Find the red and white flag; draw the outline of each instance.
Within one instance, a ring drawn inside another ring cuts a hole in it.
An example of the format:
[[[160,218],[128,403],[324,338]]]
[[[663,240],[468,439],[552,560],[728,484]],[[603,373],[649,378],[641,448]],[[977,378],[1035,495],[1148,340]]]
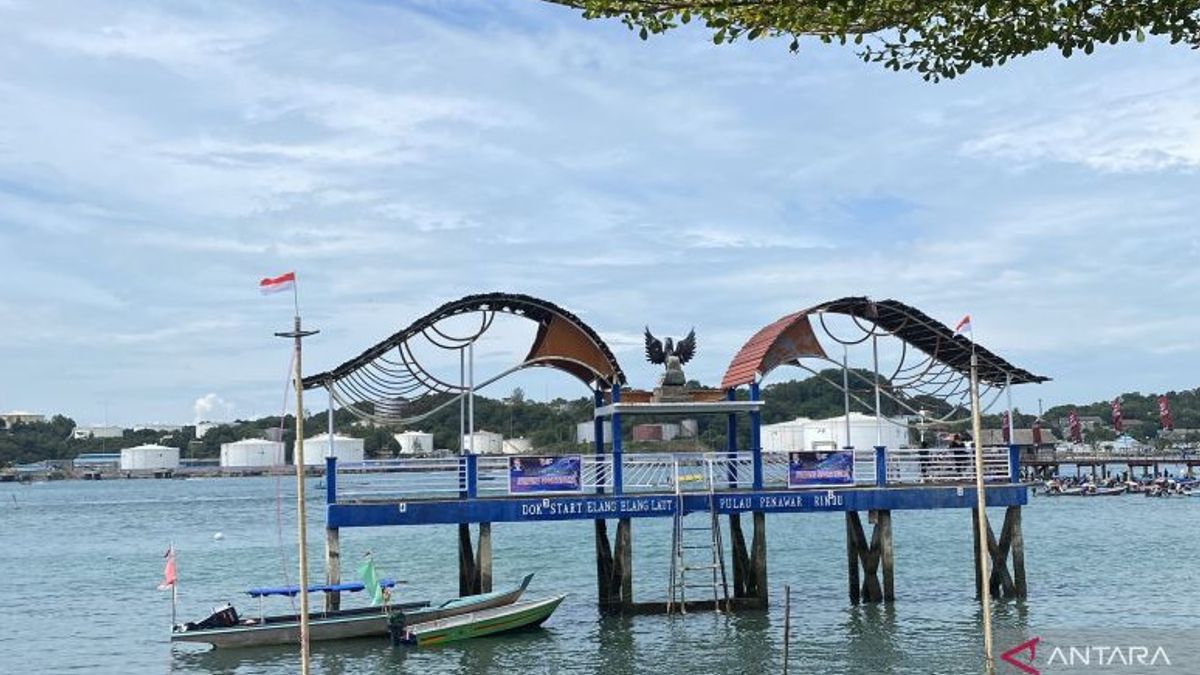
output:
[[[272,278],[265,278],[260,281],[259,286],[260,292],[265,295],[294,289],[296,280],[294,272],[289,272],[280,276]]]
[[[1159,417],[1163,431],[1169,431],[1173,430],[1173,420],[1171,414],[1167,397],[1164,395],[1158,396]]]
[[[1123,431],[1123,423],[1120,398],[1118,397],[1113,400],[1111,404],[1112,414],[1112,422],[1114,430],[1117,434],[1121,434]]]
[[[166,559],[164,570],[164,578],[162,583],[158,585],[158,590],[165,590],[173,588],[176,583],[176,571],[175,554],[172,546],[167,549],[164,555]]]
[[[1078,443],[1082,442],[1082,430],[1081,423],[1076,410],[1071,410],[1068,415],[1068,429],[1070,440],[1073,442]]]
[[[970,314],[963,317],[954,328],[954,335],[965,334],[971,334],[973,337]]]

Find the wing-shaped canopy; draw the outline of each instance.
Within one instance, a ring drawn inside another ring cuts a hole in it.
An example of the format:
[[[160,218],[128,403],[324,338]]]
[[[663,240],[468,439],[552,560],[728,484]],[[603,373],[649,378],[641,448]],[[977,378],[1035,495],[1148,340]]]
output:
[[[613,353],[596,332],[575,315],[547,301],[526,295],[503,293],[490,293],[468,296],[445,304],[336,368],[303,378],[304,389],[332,386],[369,370],[374,378],[381,373],[394,374],[401,368],[407,370],[403,377],[423,381],[431,392],[454,393],[455,387],[442,386],[418,368],[406,343],[422,334],[435,343],[447,337],[436,329],[438,322],[454,316],[475,313],[482,315],[480,335],[491,325],[491,316],[498,312],[524,317],[538,324],[537,332],[526,357],[517,367],[549,367],[564,371],[591,385],[602,387],[625,382],[625,377]],[[369,395],[361,398],[377,398]]]
[[[847,297],[818,305],[783,317],[765,327],[752,336],[732,360],[722,380],[722,389],[750,383],[784,363],[794,363],[802,357],[825,357],[825,353],[814,333],[811,319],[826,313],[844,314],[871,323],[961,374],[969,374],[972,342],[964,336],[955,334],[949,327],[915,308],[895,300],[874,301],[865,297]],[[1045,382],[1050,379],[1017,367],[979,345],[974,345],[979,367],[979,378],[982,382],[995,385]]]

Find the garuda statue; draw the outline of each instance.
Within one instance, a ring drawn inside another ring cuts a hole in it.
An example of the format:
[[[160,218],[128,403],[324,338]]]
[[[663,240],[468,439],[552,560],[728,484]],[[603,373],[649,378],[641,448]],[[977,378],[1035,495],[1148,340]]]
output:
[[[648,361],[654,364],[664,364],[666,369],[660,381],[660,386],[683,386],[686,381],[681,364],[687,363],[695,354],[696,342],[694,327],[686,337],[675,344],[670,337],[666,338],[665,346],[661,341],[652,335],[647,326],[644,333],[646,357]]]

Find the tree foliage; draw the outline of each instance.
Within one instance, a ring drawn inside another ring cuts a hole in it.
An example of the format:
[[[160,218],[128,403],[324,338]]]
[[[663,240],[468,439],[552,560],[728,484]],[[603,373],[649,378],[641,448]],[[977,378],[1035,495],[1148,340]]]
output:
[[[852,43],[860,59],[897,71],[915,69],[927,80],[952,79],[975,66],[992,67],[1032,53],[1054,48],[1066,58],[1080,52],[1090,55],[1098,45],[1144,40],[1149,35],[1200,48],[1200,2],[1175,0],[547,0],[580,9],[587,19],[616,18],[645,39],[696,20],[711,31],[714,44],[771,37],[790,39],[790,51],[798,53],[804,40],[815,39],[825,43]]]

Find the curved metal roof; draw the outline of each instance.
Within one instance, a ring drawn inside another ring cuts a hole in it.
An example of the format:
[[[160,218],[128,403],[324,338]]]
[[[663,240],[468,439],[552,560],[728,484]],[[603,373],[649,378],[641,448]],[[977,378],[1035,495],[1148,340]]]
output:
[[[305,377],[302,381],[304,389],[313,389],[341,379],[386,354],[440,321],[458,315],[476,312],[500,312],[524,317],[539,324],[538,332],[522,365],[548,367],[565,371],[588,383],[596,382],[606,386],[625,382],[625,377],[613,353],[596,332],[575,315],[547,301],[527,295],[495,292],[468,296],[446,303],[352,359],[331,370]]]
[[[825,313],[843,314],[871,322],[907,343],[965,375],[969,374],[972,341],[961,335],[957,335],[947,326],[913,307],[895,300],[874,301],[866,297],[846,297],[817,305],[783,317],[763,328],[750,338],[732,360],[722,380],[722,389],[751,383],[755,378],[764,376],[779,365],[807,356],[825,356],[816,340],[809,319],[811,315]],[[1012,384],[1045,382],[1050,379],[1017,367],[976,343],[974,347],[978,362],[978,374],[982,382],[1004,386],[1010,379]]]

